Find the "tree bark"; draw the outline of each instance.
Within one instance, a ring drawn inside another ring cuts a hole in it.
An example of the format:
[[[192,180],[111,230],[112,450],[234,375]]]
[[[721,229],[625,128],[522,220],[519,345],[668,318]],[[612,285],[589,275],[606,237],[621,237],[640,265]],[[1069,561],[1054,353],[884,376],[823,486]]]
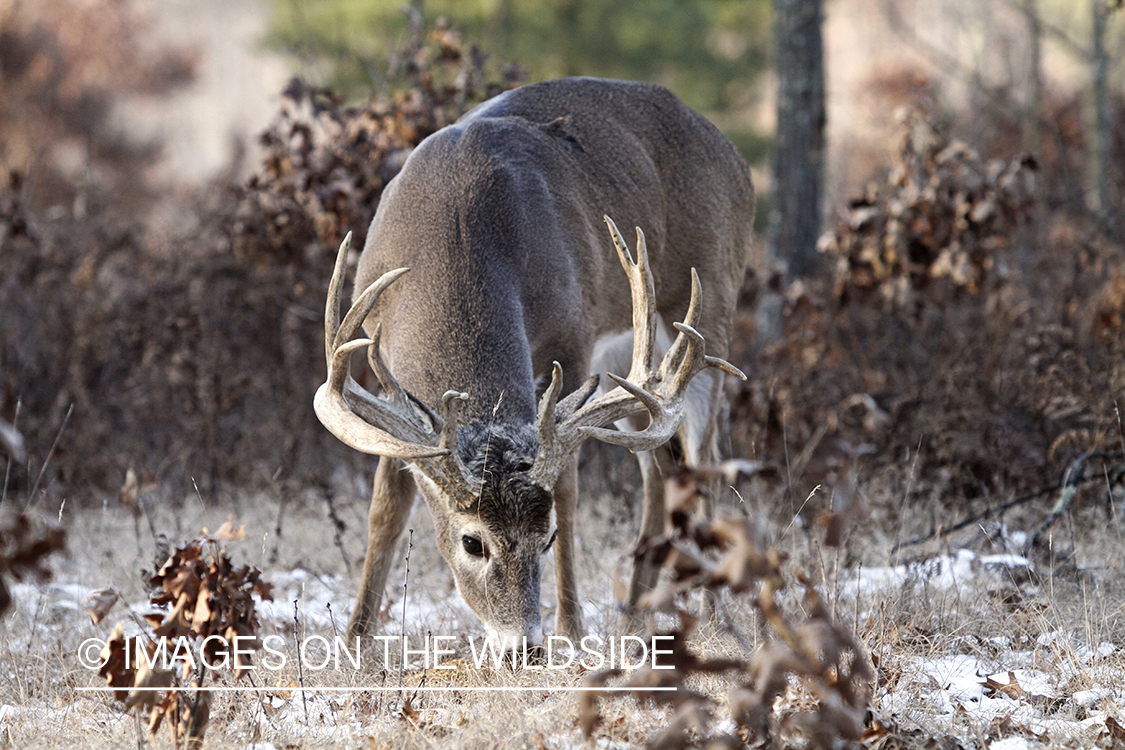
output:
[[[813,273],[818,263],[816,244],[820,232],[824,157],[825,93],[822,31],[823,13],[822,0],[774,0],[777,78],[778,80],[777,131],[774,154],[774,203],[770,218],[769,241],[772,258],[786,260],[790,276],[807,276]]]
[[[1110,104],[1108,90],[1108,76],[1109,62],[1105,39],[1110,11],[1109,0],[1093,0],[1093,34],[1091,55],[1093,86],[1094,129],[1093,168],[1094,186],[1093,197],[1094,209],[1099,220],[1110,235],[1116,236],[1116,218],[1113,214],[1109,180],[1111,132]]]

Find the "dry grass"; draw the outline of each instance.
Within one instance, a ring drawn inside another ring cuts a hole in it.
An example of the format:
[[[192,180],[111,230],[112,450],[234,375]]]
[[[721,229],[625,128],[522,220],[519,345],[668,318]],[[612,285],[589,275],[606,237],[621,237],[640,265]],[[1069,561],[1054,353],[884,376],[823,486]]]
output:
[[[1066,734],[1101,705],[1079,704],[1072,695],[1085,689],[1124,690],[1125,588],[1121,574],[1123,529],[1119,523],[1094,523],[1095,510],[1071,518],[1075,557],[1083,562],[1072,575],[1028,576],[1018,567],[975,576],[963,585],[947,589],[925,575],[853,597],[848,588],[862,570],[955,553],[958,547],[947,539],[900,554],[890,553],[896,536],[879,523],[858,525],[839,551],[819,545],[820,531],[808,532],[775,514],[768,527],[778,546],[792,555],[788,574],[801,571],[820,584],[835,618],[852,625],[878,667],[873,703],[878,730],[867,744],[891,747],[918,747],[931,736],[951,747],[985,747],[989,739],[1017,735],[1040,739],[1043,747],[1075,745]],[[243,747],[252,742],[298,747],[577,747],[583,745],[576,695],[551,689],[581,685],[585,673],[575,668],[549,674],[473,668],[469,653],[460,653],[453,673],[407,668],[402,678],[405,692],[306,693],[307,704],[294,689],[302,680],[292,661],[281,671],[260,672],[255,678],[262,691],[216,698],[206,747]],[[107,637],[121,605],[104,624],[92,627],[79,600],[89,590],[114,585],[133,606],[147,599],[137,570],[152,567],[155,545],[147,528],[136,534],[132,517],[115,503],[60,515],[70,540],[68,558],[55,561],[56,581],[40,591],[19,586],[16,609],[5,616],[0,651],[7,675],[1,686],[0,742],[16,747],[135,746],[136,727],[106,693],[81,693],[75,688],[100,685],[95,672],[81,667],[75,652],[86,637]],[[327,504],[303,497],[281,502],[268,494],[215,503],[196,496],[152,510],[153,527],[175,540],[195,535],[201,527],[217,528],[231,511],[246,525],[250,538],[233,546],[234,560],[261,566],[275,583],[278,610],[291,613],[293,599],[299,599],[303,634],[333,635],[323,603],[330,600],[332,618],[342,627],[361,555],[366,499],[343,492],[335,502],[336,515],[347,526],[337,541]],[[960,655],[973,658],[993,672],[1027,668],[1047,674],[1057,687],[1052,697],[1010,701],[1014,719],[1005,724],[965,711],[943,714],[939,686],[918,665]],[[414,515],[406,621],[408,635],[450,634],[461,648],[480,629],[453,589],[451,576],[436,551],[426,510],[420,504]],[[590,631],[608,636],[620,628],[606,565],[628,551],[631,528],[606,522],[621,502],[584,503],[579,561]],[[593,736],[598,747],[635,747],[669,722],[672,712],[619,696],[600,703],[603,722]],[[727,598],[731,619],[751,649],[714,629],[705,628],[693,646],[702,656],[744,658],[774,635],[746,600]],[[396,665],[387,670],[303,672],[305,687],[399,686]],[[714,699],[714,716],[725,715],[730,679],[719,675],[693,679],[693,687]],[[393,574],[386,632],[401,632],[403,564]],[[419,685],[542,687],[526,692],[412,692]],[[899,506],[899,525],[908,532],[929,522],[928,508]],[[809,705],[810,697],[795,680],[774,710]],[[1016,710],[1030,704],[1056,729],[1030,731]],[[265,630],[293,640],[290,615],[266,618]],[[1119,645],[1116,651],[1098,658],[1082,652],[1105,642]],[[800,616],[801,600],[783,596],[785,610]],[[748,507],[732,496],[723,502],[728,512]],[[172,746],[164,731],[153,740],[153,747]],[[758,501],[776,508],[786,503],[759,495]],[[546,614],[552,614],[550,585],[544,592]]]

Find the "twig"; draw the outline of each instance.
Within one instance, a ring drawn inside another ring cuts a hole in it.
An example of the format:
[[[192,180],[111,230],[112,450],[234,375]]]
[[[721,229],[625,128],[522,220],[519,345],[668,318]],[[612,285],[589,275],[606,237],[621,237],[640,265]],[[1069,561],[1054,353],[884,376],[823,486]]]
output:
[[[331,609],[331,602],[326,603],[326,608],[328,612],[329,618],[333,633],[334,639],[339,637],[338,634],[338,630]]]
[[[1046,522],[1035,533],[1028,542],[1024,551],[1025,557],[1037,545],[1042,537],[1070,507],[1078,485],[1103,478],[1096,474],[1087,477],[1085,471],[1087,462],[1091,460],[1117,460],[1125,458],[1125,454],[1118,454],[1095,453],[1091,452],[1078,457],[1068,468],[1060,487],[1062,491]]]
[[[1046,19],[1038,17],[1037,24],[1043,36],[1050,36],[1073,55],[1085,61],[1089,59],[1091,55],[1089,48],[1084,44],[1076,39],[1066,30]],[[1028,12],[1026,4],[1017,3],[1012,0],[1005,0],[1005,4],[1026,16]]]
[[[71,403],[45,459],[31,492],[28,497],[28,504],[29,508],[34,502],[34,499],[50,461],[56,449],[62,434],[65,429],[73,411],[74,405],[75,404]]]
[[[196,481],[194,475],[191,479],[192,485],[203,510],[206,511],[206,504],[203,498],[200,490]],[[211,487],[214,487],[213,483]]]
[[[15,458],[9,454],[7,459],[3,486],[0,490],[0,506],[5,502],[9,482],[11,467]],[[17,399],[15,411],[12,424],[13,429],[17,429],[22,403],[22,399]]]
[[[275,542],[269,558],[270,563],[273,564],[277,562],[279,558],[280,541],[282,534],[283,521],[286,508],[288,503],[289,493],[282,491],[275,528]]]
[[[334,529],[334,543],[341,555],[348,575],[350,578],[352,567],[343,544],[343,534],[347,527],[345,523],[336,511],[333,492],[330,489],[326,491],[325,496],[330,518],[332,521]]]
[[[402,694],[404,667],[405,666],[406,642],[407,635],[405,626],[408,589],[409,567],[410,553],[412,549],[412,542],[413,530],[411,527],[408,534],[408,546],[405,558],[405,568],[403,588],[404,593],[403,598],[402,605],[401,626],[403,647],[400,654],[400,658],[399,679],[398,686],[400,690],[400,699]]]
[[[259,689],[254,692],[257,697],[257,703],[250,739],[252,742],[256,742],[261,736],[261,728],[262,720],[270,721],[264,710],[264,691]],[[249,681],[254,688],[259,688],[255,679],[253,670],[247,672],[247,676]]]
[[[301,656],[298,611],[298,600],[294,598],[294,625],[295,641],[297,645],[297,657],[299,677],[299,683],[301,687],[301,691],[304,713],[305,723],[308,724],[307,701],[307,697],[304,689],[303,672],[303,662]]]
[[[895,544],[892,548],[892,555],[903,547],[915,545],[930,541],[938,537],[955,532],[989,517],[1056,491],[1072,488],[1102,478],[1098,475],[1088,476],[1084,474],[1085,462],[1096,459],[1111,460],[1119,460],[1125,458],[1125,453],[1090,453],[1082,456],[1067,472],[1068,476],[1062,482],[1042,488],[999,505],[990,507],[959,522],[950,526],[943,526],[925,535]],[[1052,512],[1052,516],[1045,526],[1035,533],[1030,544],[1036,543],[1041,536],[1057,519],[1065,510],[1067,498],[1061,498]],[[1071,471],[1076,464],[1081,464],[1082,470],[1075,475]]]

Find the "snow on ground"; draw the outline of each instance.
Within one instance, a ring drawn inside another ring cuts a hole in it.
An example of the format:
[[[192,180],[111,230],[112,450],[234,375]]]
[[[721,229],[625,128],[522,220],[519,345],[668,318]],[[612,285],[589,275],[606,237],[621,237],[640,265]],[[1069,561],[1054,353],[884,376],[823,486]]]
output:
[[[961,549],[950,555],[943,555],[890,567],[862,568],[842,582],[839,591],[842,596],[853,599],[858,595],[873,598],[886,591],[911,588],[918,592],[924,589],[948,591],[970,583],[982,577],[998,580],[1011,578],[1013,570],[1030,569],[1030,562],[1022,556],[1011,554],[979,555],[967,549]]]
[[[1000,727],[1032,737],[1006,737],[988,745],[1013,750],[1041,747],[1063,737],[1087,746],[1111,733],[1106,720],[1119,721],[1125,701],[1125,675],[1118,669],[1102,665],[1121,648],[1117,643],[1086,643],[1074,633],[1057,630],[1039,634],[1030,649],[1008,636],[989,637],[986,650],[971,646],[965,650],[989,653],[961,653],[914,657],[907,662],[894,686],[877,697],[877,708],[900,725],[915,723],[933,728],[935,723],[970,744],[983,727]],[[861,605],[878,607],[890,595],[959,594],[944,600],[968,604],[967,610],[986,614],[997,605],[986,595],[997,587],[1021,581],[1021,596],[1032,599],[1042,592],[1032,582],[1032,564],[1017,554],[979,555],[964,548],[951,553],[895,566],[859,569],[840,583],[838,590],[846,600],[859,596]],[[1071,685],[1101,680],[1103,687],[1075,691]]]
[[[881,674],[873,709],[883,724],[957,736],[966,747],[979,747],[981,736],[993,737],[988,747],[1006,750],[1037,750],[1062,741],[1088,747],[1107,736],[1125,705],[1125,678],[1120,671],[1122,643],[1087,642],[1076,632],[1046,629],[1031,640],[1003,635],[991,636],[982,644],[958,646],[953,633],[941,648],[921,655],[901,653],[891,678]],[[835,588],[841,599],[855,600],[862,620],[890,597],[956,591],[960,600],[983,611],[991,605],[980,593],[1018,578],[1023,596],[1039,596],[1028,560],[1017,555],[980,555],[965,549],[892,567],[857,569],[843,576]],[[302,690],[295,684],[265,691],[251,720],[254,737],[288,737],[317,742],[347,741],[379,734],[383,722],[400,722],[385,709],[398,695]],[[128,618],[120,603],[103,626],[91,627],[82,602],[89,584],[63,576],[45,587],[22,582],[11,586],[15,606],[0,633],[7,651],[59,648],[76,653],[80,642]],[[304,632],[330,635],[343,630],[351,603],[348,580],[299,568],[267,573],[276,601],[260,603],[258,611],[267,632],[292,633],[295,600]],[[117,736],[132,729],[106,696],[97,696],[78,710],[50,699],[30,698],[23,702],[0,704],[0,735],[27,736],[27,728],[57,725],[85,726],[91,737]],[[480,623],[454,592],[417,585],[407,591],[405,633],[480,633]],[[97,685],[99,680],[64,654],[64,677],[44,675],[41,667],[3,669],[9,682],[54,681],[56,696],[76,685]],[[427,722],[452,728],[467,720],[489,721],[487,702],[464,699],[453,709],[442,709],[442,693],[429,693]],[[596,631],[610,622],[615,606],[607,586],[590,588],[605,601],[587,601],[585,609]],[[404,633],[401,599],[392,602],[382,631],[390,636]],[[581,745],[577,730],[570,728],[555,738],[560,746]],[[148,611],[147,601],[128,606],[138,616]],[[385,684],[397,685],[397,676],[384,676]],[[26,689],[20,694],[34,696],[40,689]],[[254,747],[273,747],[266,741]]]

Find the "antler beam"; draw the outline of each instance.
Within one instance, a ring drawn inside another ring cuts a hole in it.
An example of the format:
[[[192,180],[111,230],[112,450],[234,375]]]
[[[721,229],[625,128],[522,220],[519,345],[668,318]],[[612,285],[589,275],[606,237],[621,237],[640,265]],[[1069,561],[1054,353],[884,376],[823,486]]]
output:
[[[441,418],[410,395],[394,378],[380,353],[381,325],[377,325],[371,338],[358,338],[363,323],[384,291],[410,269],[400,268],[385,273],[360,294],[341,321],[340,304],[347,256],[352,235],[350,231],[341,244],[330,284],[325,314],[325,347],[328,376],[314,396],[314,410],[323,425],[341,441],[355,449],[369,454],[412,460],[425,475],[458,498],[462,505],[471,502],[475,486],[457,453],[457,410],[470,396],[449,390],[443,397]],[[386,397],[380,398],[359,385],[349,373],[352,353],[366,347],[369,365],[379,382]]]
[[[562,367],[555,362],[551,382],[540,403],[538,418],[539,450],[530,477],[539,486],[551,489],[570,457],[587,437],[624,446],[635,452],[655,449],[670,440],[685,418],[685,396],[688,384],[696,374],[710,366],[743,380],[747,377],[731,364],[721,359],[705,355],[705,339],[696,329],[701,309],[699,277],[693,268],[690,304],[684,322],[673,324],[679,334],[655,371],[652,366],[657,325],[654,286],[644,233],[637,227],[637,258],[635,262],[623,237],[613,221],[605,217],[621,263],[629,279],[633,308],[634,335],[632,361],[628,377],[606,374],[618,387],[583,406],[570,401],[566,410],[557,402],[562,383]],[[639,431],[619,431],[604,428],[609,424],[645,411],[651,416],[648,426]]]

